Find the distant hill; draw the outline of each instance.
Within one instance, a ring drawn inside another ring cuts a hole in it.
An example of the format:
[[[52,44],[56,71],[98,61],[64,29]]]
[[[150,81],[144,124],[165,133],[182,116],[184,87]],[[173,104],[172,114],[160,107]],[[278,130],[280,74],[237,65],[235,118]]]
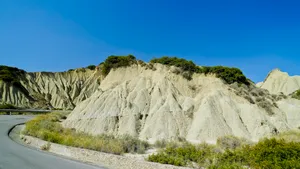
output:
[[[259,83],[258,86],[265,89],[269,90],[272,93],[277,94],[281,92],[287,95],[289,95],[296,91],[300,89],[300,76],[289,76],[289,74],[285,72],[283,72],[278,69],[273,69],[268,75],[264,82]]]
[[[82,68],[74,70],[63,72],[36,72],[32,73],[16,68],[5,66],[0,66],[0,104],[9,104],[13,105],[17,107],[32,108],[45,108],[68,109],[72,109],[80,102],[84,100],[89,97],[92,93],[96,91],[99,85],[98,79],[100,78],[101,72],[98,70],[90,68]]]

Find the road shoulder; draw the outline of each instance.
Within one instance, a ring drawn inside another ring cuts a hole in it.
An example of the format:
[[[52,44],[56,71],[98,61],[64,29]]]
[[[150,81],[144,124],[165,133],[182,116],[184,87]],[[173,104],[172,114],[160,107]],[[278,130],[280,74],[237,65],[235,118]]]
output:
[[[50,148],[46,151],[57,155],[80,161],[91,164],[105,166],[103,167],[118,169],[127,169],[129,168],[134,169],[138,169],[142,168],[147,169],[189,169],[185,167],[179,167],[150,162],[144,160],[143,156],[125,156],[117,155],[106,153],[90,150],[79,148],[71,147],[53,143],[50,143]],[[49,146],[49,143],[43,140],[33,137],[20,134],[19,135],[19,140],[27,145],[36,149],[41,149],[41,147]],[[22,126],[18,126],[14,132],[16,133],[20,133],[20,130],[22,130]]]

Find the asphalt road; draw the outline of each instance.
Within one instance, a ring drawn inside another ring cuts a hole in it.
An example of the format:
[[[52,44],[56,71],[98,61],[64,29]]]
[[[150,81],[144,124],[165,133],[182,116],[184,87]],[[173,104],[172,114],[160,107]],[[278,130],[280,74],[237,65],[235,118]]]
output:
[[[7,135],[10,128],[17,124],[22,123],[30,119],[30,116],[12,116],[0,115],[0,169],[103,169],[105,168],[90,165],[67,159],[47,153],[29,148],[19,144],[11,140]]]

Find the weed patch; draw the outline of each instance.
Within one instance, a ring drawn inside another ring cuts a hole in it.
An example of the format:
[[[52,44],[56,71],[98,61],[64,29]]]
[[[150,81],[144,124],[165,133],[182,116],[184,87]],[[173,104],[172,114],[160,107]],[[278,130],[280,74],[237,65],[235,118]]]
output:
[[[26,123],[26,128],[25,126],[24,134],[39,138],[49,142],[56,143],[76,147],[89,149],[103,152],[116,154],[131,153],[143,153],[151,146],[146,142],[138,139],[127,135],[120,137],[116,137],[108,135],[102,135],[94,136],[81,132],[77,132],[71,129],[63,128],[59,122],[64,116],[63,114],[55,113],[51,113],[49,114],[41,115]]]
[[[192,166],[196,164],[200,167],[204,167],[212,169],[221,168],[225,169],[230,168],[234,169],[237,168],[258,168],[267,169],[274,168],[278,169],[285,168],[291,169],[296,168],[300,168],[300,162],[299,164],[300,156],[300,142],[288,142],[282,139],[274,139],[276,138],[262,140],[256,144],[250,145],[249,144],[241,145],[236,138],[227,138],[219,140],[219,145],[220,143],[224,147],[223,151],[219,151],[218,147],[213,146],[205,144],[193,145],[188,143],[182,146],[176,148],[172,148],[168,147],[160,152],[156,154],[149,156],[148,160],[154,162],[179,166]],[[225,140],[225,146],[223,145]],[[235,146],[240,145],[242,146]]]

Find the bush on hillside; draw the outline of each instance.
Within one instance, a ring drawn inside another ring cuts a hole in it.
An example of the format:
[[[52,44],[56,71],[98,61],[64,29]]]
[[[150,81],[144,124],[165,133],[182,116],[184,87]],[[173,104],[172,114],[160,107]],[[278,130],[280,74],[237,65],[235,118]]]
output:
[[[216,74],[217,77],[223,79],[226,83],[231,84],[235,83],[236,82],[240,84],[244,84],[247,85],[251,84],[249,82],[240,69],[236,68],[227,67],[221,66],[215,66],[211,67],[200,67],[202,68],[198,69],[198,73],[211,74]]]
[[[224,136],[217,139],[217,146],[218,146],[223,149],[235,149],[239,148],[244,145],[249,144],[249,143],[246,139],[242,138],[239,138],[235,136]]]
[[[200,67],[191,61],[187,61],[187,60],[175,57],[168,57],[164,56],[166,57],[152,59],[149,63],[159,63],[164,65],[173,66],[181,68],[182,71],[185,71],[185,74],[182,75],[187,79],[190,80],[193,73],[194,73],[215,74],[217,77],[223,79],[226,83],[231,84],[236,82],[240,84],[244,84],[248,85],[250,84],[248,80],[244,75],[240,69],[220,66],[208,67]]]
[[[150,63],[159,63],[165,65],[171,66],[175,66],[180,68],[183,70],[181,71],[196,72],[198,68],[199,67],[192,62],[193,61],[188,61],[184,59],[175,57],[165,57],[167,56],[160,58],[155,58],[150,61]]]
[[[25,74],[25,71],[14,67],[4,66],[0,65],[0,80],[10,83],[15,81],[19,81],[20,76]]]
[[[300,100],[300,89],[298,90],[292,94],[292,98],[294,98]]]
[[[130,55],[126,56],[110,56],[105,60],[103,64],[101,64],[101,68],[103,75],[107,76],[106,75],[111,71],[109,70],[120,67],[126,67],[131,65],[135,63],[136,63],[136,59],[133,55]]]
[[[19,80],[20,76],[24,75],[25,73],[25,71],[14,67],[12,67],[0,65],[0,80],[2,80],[6,82],[20,81]]]
[[[96,66],[94,65],[90,65],[86,67],[91,70],[95,70],[96,68]]]
[[[1,80],[10,84],[14,86],[15,87],[19,88],[25,95],[28,95],[28,92],[23,86],[20,82],[20,79],[24,76],[26,72],[23,70],[13,67],[4,66],[0,65],[0,80]]]

